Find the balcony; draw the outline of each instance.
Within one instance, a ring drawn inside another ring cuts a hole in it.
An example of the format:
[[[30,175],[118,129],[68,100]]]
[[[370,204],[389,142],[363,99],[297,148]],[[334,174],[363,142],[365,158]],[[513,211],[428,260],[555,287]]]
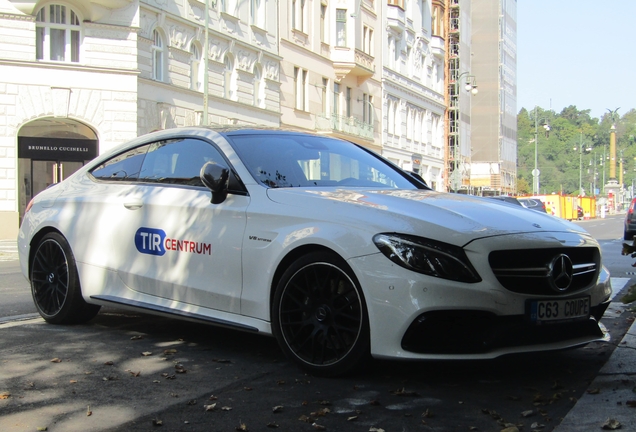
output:
[[[399,5],[393,5],[389,3],[387,10],[387,23],[390,28],[395,31],[401,33],[406,29],[406,23],[405,10]]]
[[[337,132],[366,139],[372,141],[374,140],[374,130],[373,125],[361,121],[352,116],[350,117],[335,115],[328,116],[317,114],[315,117],[315,130],[321,132]]]
[[[439,59],[443,60],[445,57],[445,43],[444,39],[438,36],[433,36],[430,43],[429,47],[432,55]],[[459,47],[457,43],[457,55],[459,52]],[[452,57],[454,53],[451,53],[451,57]],[[451,44],[451,51],[453,49]]]
[[[341,47],[334,47],[331,58],[338,81],[349,75],[358,77],[358,84],[361,84],[375,73],[375,68],[374,57],[358,49],[345,48]]]

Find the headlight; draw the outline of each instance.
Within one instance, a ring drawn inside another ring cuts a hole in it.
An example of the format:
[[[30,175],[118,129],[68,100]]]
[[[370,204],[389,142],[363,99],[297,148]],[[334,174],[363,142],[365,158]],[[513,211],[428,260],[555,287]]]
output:
[[[413,271],[432,276],[461,282],[474,283],[482,280],[470,263],[464,251],[461,247],[419,237],[397,234],[378,234],[373,237],[374,242],[381,252],[396,264]]]

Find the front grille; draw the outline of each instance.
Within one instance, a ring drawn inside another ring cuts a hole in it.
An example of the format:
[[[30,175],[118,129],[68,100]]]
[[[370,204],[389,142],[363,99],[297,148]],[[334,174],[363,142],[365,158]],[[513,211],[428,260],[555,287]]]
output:
[[[491,268],[501,285],[512,292],[537,295],[556,295],[571,294],[587,288],[597,280],[600,269],[600,254],[598,248],[592,247],[581,247],[579,248],[526,249],[522,250],[506,250],[491,252],[489,256],[489,261]],[[572,264],[572,281],[566,289],[555,289],[555,272],[551,272],[551,266],[555,259],[562,255],[567,256]]]

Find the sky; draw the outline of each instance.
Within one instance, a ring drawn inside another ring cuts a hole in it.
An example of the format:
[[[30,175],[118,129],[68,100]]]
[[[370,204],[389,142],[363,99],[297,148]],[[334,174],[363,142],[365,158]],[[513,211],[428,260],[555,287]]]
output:
[[[620,108],[617,113],[621,116],[632,109],[636,109],[636,0],[517,0],[517,111],[524,107],[529,110],[535,106],[560,112],[563,108],[573,104],[579,110],[589,109],[591,116],[599,118],[609,110]]]

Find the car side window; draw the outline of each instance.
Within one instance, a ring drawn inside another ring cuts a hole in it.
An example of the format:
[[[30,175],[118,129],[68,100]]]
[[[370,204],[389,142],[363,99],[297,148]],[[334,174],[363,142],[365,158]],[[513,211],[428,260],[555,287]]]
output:
[[[94,177],[100,180],[129,181],[137,179],[139,175],[143,161],[149,147],[148,145],[144,145],[120,154],[106,161],[92,170],[91,173]]]
[[[203,140],[187,138],[158,142],[150,144],[139,175],[139,181],[152,183],[173,184],[196,186],[204,187],[200,177],[201,168],[208,162],[227,164],[220,152],[211,144]],[[230,189],[235,188],[238,182],[232,173],[230,179]]]

